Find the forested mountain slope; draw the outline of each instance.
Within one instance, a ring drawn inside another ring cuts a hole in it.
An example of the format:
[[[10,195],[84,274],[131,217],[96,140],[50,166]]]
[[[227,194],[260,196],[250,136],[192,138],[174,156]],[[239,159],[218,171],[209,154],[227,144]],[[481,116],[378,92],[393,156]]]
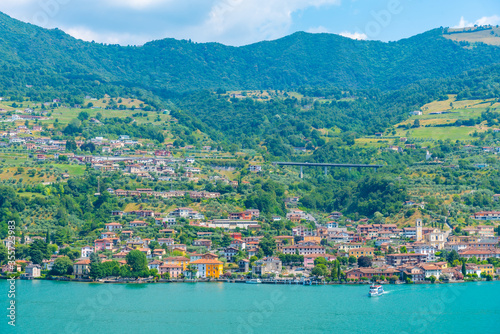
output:
[[[358,41],[331,34],[310,34],[301,32],[273,41],[267,41],[241,47],[234,47],[213,43],[200,44],[170,39],[154,41],[138,47],[132,46],[105,45],[77,40],[60,30],[48,30],[18,21],[0,13],[0,90],[24,89],[26,85],[32,85],[34,89],[42,87],[63,87],[91,91],[104,83],[152,90],[159,89],[173,91],[222,88],[227,89],[292,89],[305,86],[337,87],[359,89],[375,88],[386,89],[397,89],[420,80],[454,76],[466,71],[500,62],[500,47],[479,44],[473,47],[467,47],[443,38],[441,29],[436,29],[398,42]]]

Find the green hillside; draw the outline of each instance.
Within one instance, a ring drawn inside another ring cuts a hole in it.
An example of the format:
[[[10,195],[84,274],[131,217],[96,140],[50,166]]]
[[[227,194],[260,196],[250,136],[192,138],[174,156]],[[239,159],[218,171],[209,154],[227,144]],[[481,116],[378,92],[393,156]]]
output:
[[[214,43],[200,44],[170,39],[154,41],[139,47],[126,47],[85,42],[77,40],[60,30],[49,30],[30,25],[0,14],[0,92],[16,90],[38,90],[62,87],[66,90],[79,89],[89,94],[93,92],[102,93],[104,83],[126,87],[132,87],[160,92],[199,89],[294,89],[304,86],[345,87],[356,89],[378,88],[383,89],[397,89],[420,80],[455,76],[465,71],[500,62],[500,48],[481,44],[473,48],[464,47],[443,37],[441,28],[397,42],[358,41],[331,34],[318,34],[298,33],[273,41],[263,42],[241,47],[232,47]]]

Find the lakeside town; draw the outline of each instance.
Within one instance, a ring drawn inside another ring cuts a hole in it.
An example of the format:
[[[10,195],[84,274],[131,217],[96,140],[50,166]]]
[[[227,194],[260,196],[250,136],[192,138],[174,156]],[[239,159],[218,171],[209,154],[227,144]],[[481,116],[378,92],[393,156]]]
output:
[[[306,196],[291,196],[293,192],[282,193],[273,210],[257,198],[249,199],[256,184],[274,188],[284,177],[300,183],[304,178],[304,169],[283,169],[258,157],[240,156],[209,145],[177,147],[171,143],[163,145],[127,135],[111,136],[115,139],[95,137],[90,140],[63,140],[57,137],[56,128],[42,128],[37,117],[31,125],[33,109],[25,109],[25,115],[12,115],[11,124],[16,130],[2,132],[4,151],[27,156],[18,166],[5,169],[22,183],[25,175],[24,192],[42,211],[20,214],[25,229],[18,229],[17,237],[3,239],[4,250],[16,249],[16,261],[7,263],[4,255],[2,277],[106,282],[245,281],[260,278],[265,282],[338,283],[371,282],[402,283],[455,282],[499,279],[499,229],[500,211],[477,211],[468,217],[464,211],[447,220],[436,204],[441,200],[430,197],[411,196],[399,204],[404,220],[396,223],[385,223],[395,217],[377,212],[371,218],[338,212],[327,213],[305,208]],[[68,204],[55,213],[45,212],[38,197],[52,193],[69,191],[75,180],[89,181],[90,176],[96,189],[93,202],[110,202],[103,219],[84,234],[77,235],[71,225]],[[432,159],[427,147],[406,146],[415,152],[424,150],[426,167],[444,170],[465,169],[461,160],[459,164]],[[467,144],[458,149],[468,156],[497,156],[495,147],[479,147]],[[67,225],[66,229],[59,228],[54,232],[40,227],[40,219],[33,218],[37,215],[48,217],[57,225]],[[483,194],[491,197],[481,200],[493,207],[499,202],[500,194]],[[84,122],[98,126],[102,122],[85,114]],[[493,168],[487,164],[477,163],[470,168],[478,170]],[[403,150],[390,148],[390,154],[402,154]],[[44,137],[37,133],[43,132],[54,136]]]
[[[74,1],[62,0],[0,1],[0,279],[3,314],[0,333],[189,333],[278,334],[301,333],[428,333],[499,332],[495,316],[500,309],[500,202],[500,2],[491,0],[434,2],[302,0],[298,1],[188,0]]]
[[[314,229],[300,225],[292,228],[291,235],[264,236],[260,233],[262,221],[259,210],[251,209],[230,214],[228,219],[205,220],[202,214],[189,208],[179,207],[165,215],[151,210],[113,211],[115,221],[105,224],[98,238],[91,244],[77,248],[73,245],[58,246],[46,243],[44,237],[24,235],[16,240],[18,249],[29,245],[31,260],[21,259],[16,261],[14,271],[21,279],[54,279],[107,282],[244,281],[254,278],[262,278],[274,282],[359,282],[414,283],[456,282],[499,279],[500,254],[498,234],[498,224],[480,225],[462,230],[444,231],[437,227],[424,227],[421,219],[416,220],[414,227],[399,228],[394,224],[368,224],[366,219],[355,222],[343,218],[341,213],[335,212],[329,216],[332,220],[323,225],[317,224]],[[305,222],[314,218],[301,210],[291,208],[285,217],[273,217],[273,221]],[[138,189],[130,194],[126,191],[107,189],[110,193],[119,196],[155,196],[151,189]],[[478,212],[475,219],[494,222],[500,218],[500,212]],[[11,271],[8,264],[2,267],[3,274]],[[188,234],[195,235],[190,243],[186,243]],[[10,238],[2,242],[8,247]],[[208,194],[210,199],[217,195]]]

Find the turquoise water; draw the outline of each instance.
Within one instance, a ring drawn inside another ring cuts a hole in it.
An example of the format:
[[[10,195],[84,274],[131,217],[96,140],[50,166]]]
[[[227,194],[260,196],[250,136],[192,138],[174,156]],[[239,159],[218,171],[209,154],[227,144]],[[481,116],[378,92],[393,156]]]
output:
[[[0,333],[246,333],[468,333],[500,333],[500,282],[438,285],[391,285],[384,287],[388,292],[381,297],[367,298],[368,286],[297,286],[208,283],[186,284],[111,285],[42,281],[16,281],[16,327],[14,332],[8,324],[5,315],[0,324]],[[8,286],[7,281],[0,281],[0,304],[6,316],[9,300],[7,296]]]

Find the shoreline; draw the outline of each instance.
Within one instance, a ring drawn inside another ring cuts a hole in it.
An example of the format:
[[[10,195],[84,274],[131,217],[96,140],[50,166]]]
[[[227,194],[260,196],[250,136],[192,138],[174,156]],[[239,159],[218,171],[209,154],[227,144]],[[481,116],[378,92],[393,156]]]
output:
[[[74,283],[111,284],[165,284],[172,283],[176,284],[183,283],[217,283],[240,284],[246,284],[246,280],[209,279],[193,280],[166,280],[162,279],[158,280],[125,280],[121,281],[113,280],[104,280],[76,279],[39,278],[27,279],[15,278],[15,280],[30,281],[50,281]],[[307,284],[303,281],[281,280],[264,280],[259,284],[278,285],[296,285],[313,286],[330,285],[349,286],[370,285],[374,284],[387,285],[442,285],[462,283],[474,283],[495,282],[499,282],[500,279],[495,279],[491,281],[483,280],[469,280],[471,281],[460,280],[444,282],[437,282],[433,283],[429,281],[415,282],[409,284],[404,282],[388,283],[390,282],[331,282],[307,281]],[[8,280],[11,278],[4,277],[0,277],[3,280]]]

